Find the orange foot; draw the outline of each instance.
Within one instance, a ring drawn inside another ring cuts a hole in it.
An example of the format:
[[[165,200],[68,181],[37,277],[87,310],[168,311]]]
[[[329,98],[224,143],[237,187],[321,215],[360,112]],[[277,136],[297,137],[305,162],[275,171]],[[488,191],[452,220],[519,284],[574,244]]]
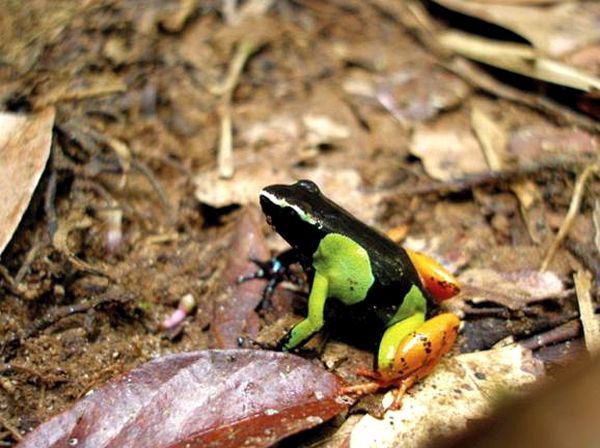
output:
[[[374,393],[382,389],[386,389],[392,387],[397,387],[393,390],[394,398],[388,409],[393,410],[397,410],[401,408],[403,398],[407,390],[419,379],[419,375],[412,375],[402,378],[388,379],[378,372],[360,368],[357,372],[358,375],[373,379],[371,382],[343,387],[340,394],[362,396]]]
[[[361,369],[357,373],[372,380],[371,382],[341,388],[341,393],[362,396],[385,388],[396,387],[394,394],[394,399],[390,409],[399,409],[404,395],[409,388],[418,380],[428,375],[435,367],[440,360],[451,348],[456,338],[460,322],[454,314],[443,313],[425,322],[413,332],[402,339],[396,350],[394,363],[392,367],[384,370],[374,371]]]

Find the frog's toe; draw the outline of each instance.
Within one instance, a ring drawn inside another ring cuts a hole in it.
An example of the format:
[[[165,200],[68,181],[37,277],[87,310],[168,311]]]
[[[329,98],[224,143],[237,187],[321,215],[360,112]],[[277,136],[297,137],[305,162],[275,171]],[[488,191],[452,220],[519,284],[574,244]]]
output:
[[[340,394],[345,395],[349,395],[362,396],[374,393],[378,391],[382,387],[379,383],[375,381],[367,383],[357,384],[345,386],[340,389]]]
[[[356,372],[357,375],[371,379],[376,380],[380,380],[382,375],[378,372],[374,370],[362,368],[358,368]]]
[[[399,410],[401,407],[403,398],[406,392],[416,382],[417,378],[415,375],[400,380],[396,383],[397,388],[393,390],[393,400],[391,404],[388,409],[393,410]]]
[[[391,379],[383,377],[380,372],[364,369],[359,369],[358,373],[359,375],[373,379],[373,381],[366,383],[352,385],[341,388],[340,393],[346,395],[354,395],[358,397],[374,393],[382,389],[388,389],[393,386],[393,400],[388,409],[393,410],[397,410],[401,408],[403,398],[408,389],[410,389],[418,379],[417,374],[402,378]]]

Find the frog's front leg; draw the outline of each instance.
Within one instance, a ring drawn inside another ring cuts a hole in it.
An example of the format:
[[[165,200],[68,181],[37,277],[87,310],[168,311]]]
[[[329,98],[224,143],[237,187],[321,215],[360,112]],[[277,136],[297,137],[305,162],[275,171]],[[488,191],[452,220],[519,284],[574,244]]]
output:
[[[351,305],[363,301],[374,281],[374,277],[371,268],[369,256],[366,250],[351,239],[341,234],[331,233],[323,238],[313,256],[313,265],[315,274],[308,301],[308,314],[306,318],[295,326],[288,335],[288,339],[283,346],[284,350],[290,350],[305,342],[308,338],[321,329],[324,323],[324,309],[326,300],[330,296],[340,300],[347,305]]]
[[[404,394],[415,382],[430,373],[440,360],[450,349],[456,339],[460,322],[457,316],[451,313],[445,313],[423,322],[424,316],[421,312],[415,314],[393,325],[386,330],[382,339],[379,350],[377,371],[363,371],[359,374],[372,378],[372,382],[343,388],[342,393],[362,395],[392,386],[397,387],[391,409],[399,409]]]
[[[277,285],[283,281],[287,280],[297,285],[302,285],[302,280],[293,273],[290,267],[291,264],[298,262],[298,255],[295,250],[289,249],[276,256],[269,260],[265,261],[254,258],[249,258],[258,268],[255,272],[240,276],[237,283],[240,283],[255,279],[266,279],[267,283],[263,291],[262,299],[256,309],[267,308],[270,304],[271,298]]]
[[[328,294],[328,287],[329,283],[326,277],[316,271],[314,277],[308,301],[308,313],[306,318],[295,325],[288,335],[283,347],[284,350],[290,350],[300,345],[321,329],[324,324],[324,312],[325,304]]]

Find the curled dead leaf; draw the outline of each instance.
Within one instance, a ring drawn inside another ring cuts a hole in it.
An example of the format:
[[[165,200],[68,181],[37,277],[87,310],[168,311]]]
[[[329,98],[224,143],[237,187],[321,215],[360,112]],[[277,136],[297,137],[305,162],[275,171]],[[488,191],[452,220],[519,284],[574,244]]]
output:
[[[50,152],[55,113],[54,108],[49,108],[35,114],[27,116],[9,113],[0,113],[0,255],[10,240],[28,206],[32,196],[46,165]]]

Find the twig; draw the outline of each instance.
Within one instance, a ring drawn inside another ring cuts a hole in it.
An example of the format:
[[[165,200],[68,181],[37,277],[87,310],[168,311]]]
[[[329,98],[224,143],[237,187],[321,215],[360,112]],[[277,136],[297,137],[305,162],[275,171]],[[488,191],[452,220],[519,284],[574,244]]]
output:
[[[517,342],[522,346],[531,350],[535,350],[545,346],[552,345],[568,340],[574,339],[576,337],[581,334],[581,323],[579,320],[575,319],[558,326],[547,331]]]
[[[41,241],[36,241],[27,253],[23,262],[14,278],[14,280],[17,286],[21,283],[24,277],[27,273],[39,250],[45,244]]]
[[[18,286],[14,279],[8,270],[5,266],[0,264],[0,279],[3,279],[6,287],[15,295],[19,296],[21,293],[19,290]]]
[[[541,95],[526,92],[502,83],[494,78],[474,63],[460,57],[456,57],[445,66],[447,68],[467,82],[479,89],[492,94],[497,97],[506,99],[523,105],[535,110],[539,110],[555,119],[560,123],[564,123],[578,126],[585,129],[596,132],[600,131],[600,124],[595,120],[589,118],[557,103],[548,98]]]
[[[104,200],[106,207],[121,207],[121,206],[111,193],[102,185],[94,180],[87,178],[83,177],[79,177],[74,180],[74,187],[84,190],[89,190],[99,196]]]
[[[568,233],[578,213],[583,198],[584,188],[588,178],[599,168],[595,165],[588,165],[578,179],[577,179],[568,211],[564,220],[541,265],[540,270],[546,271],[556,251]]]
[[[594,202],[594,207],[592,215],[592,219],[595,231],[594,239],[594,243],[597,253],[600,254],[600,200],[596,199]]]
[[[591,290],[592,276],[588,271],[582,270],[574,273],[574,280],[580,314],[580,318],[583,328],[585,344],[588,351],[592,355],[597,354],[600,349],[600,326],[594,312],[594,308],[590,291]]]
[[[600,281],[600,258],[598,252],[595,247],[585,242],[581,242],[574,238],[567,236],[563,243],[565,248],[581,261],[584,267],[592,273],[597,282]]]
[[[217,160],[218,168],[220,177],[225,178],[231,178],[234,171],[232,141],[232,130],[231,107],[232,95],[239,81],[240,76],[245,65],[249,57],[253,54],[257,47],[251,40],[246,39],[241,41],[237,47],[229,68],[228,73],[224,81],[219,85],[209,87],[209,91],[213,94],[221,97],[219,112],[221,120],[221,132]]]
[[[50,173],[47,186],[44,197],[44,209],[47,219],[47,229],[50,241],[58,227],[58,223],[55,205],[55,200],[57,181],[57,172],[55,164],[55,159],[56,155],[60,150],[56,141],[56,136],[54,136],[48,166]]]
[[[79,313],[84,313],[91,309],[95,309],[107,303],[117,303],[126,304],[134,299],[128,296],[107,294],[81,303],[56,307],[52,308],[45,314],[34,321],[18,335],[12,334],[0,342],[0,356],[6,358],[11,357],[13,352],[21,345],[24,340],[34,337],[47,328],[68,316]]]
[[[125,92],[127,88],[126,84],[121,79],[110,79],[103,83],[99,83],[86,88],[77,88],[71,85],[64,84],[52,89],[47,93],[36,98],[34,102],[36,109],[45,107],[56,103],[72,101],[80,101],[88,98],[105,96]]]
[[[51,373],[47,375],[30,367],[13,363],[0,365],[0,370],[5,371],[18,371],[28,376],[27,382],[31,382],[36,381],[42,384],[52,386],[65,381],[66,376],[60,369],[56,369],[54,374]]]
[[[222,0],[223,5],[222,8],[222,13],[224,17],[227,24],[232,24],[236,22],[237,14],[236,15],[237,7],[237,0]]]
[[[159,199],[164,209],[168,215],[168,221],[172,224],[175,220],[173,208],[161,184],[150,169],[142,162],[136,159],[132,159],[131,162],[132,167],[144,175],[148,180],[150,184],[153,188],[159,197]]]
[[[221,118],[221,127],[219,149],[218,147],[217,164],[220,177],[225,179],[232,178],[234,171],[233,153],[232,132],[231,108],[229,100],[228,101],[224,101],[219,110]]]
[[[451,180],[447,182],[430,182],[426,184],[412,187],[403,187],[386,192],[384,196],[407,195],[422,195],[435,193],[441,195],[455,193],[470,190],[476,187],[488,185],[495,185],[503,182],[507,182],[526,177],[531,177],[549,170],[573,171],[579,168],[583,165],[589,164],[589,160],[584,161],[580,160],[564,160],[561,158],[553,158],[536,163],[502,171],[492,171],[484,173]]]
[[[7,429],[10,433],[13,438],[18,442],[20,442],[23,438],[18,429],[14,426],[6,419],[0,414],[0,425]]]
[[[91,218],[79,211],[72,211],[68,218],[61,222],[52,240],[52,244],[56,250],[63,254],[73,266],[77,270],[94,275],[110,278],[110,275],[103,269],[97,266],[94,266],[76,256],[69,248],[68,239],[70,233],[74,230],[83,230],[91,227],[93,223]]]
[[[227,76],[221,84],[209,86],[208,90],[214,95],[223,97],[232,94],[238,83],[240,75],[249,57],[256,49],[256,45],[251,40],[245,39],[247,40],[242,40],[236,49],[228,70]]]

